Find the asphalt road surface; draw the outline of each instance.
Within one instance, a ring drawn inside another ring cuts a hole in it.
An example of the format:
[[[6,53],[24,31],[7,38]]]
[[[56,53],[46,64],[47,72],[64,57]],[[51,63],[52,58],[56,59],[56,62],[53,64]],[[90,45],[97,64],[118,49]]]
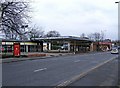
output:
[[[77,80],[69,85],[70,86],[117,86],[118,84],[118,59],[115,59],[103,65],[92,71],[80,79]]]
[[[90,69],[95,67],[106,61],[110,60],[113,58],[118,57],[118,55],[114,54],[110,54],[110,52],[100,52],[98,53],[86,54],[82,55],[76,54],[78,55],[73,55],[65,56],[55,57],[44,59],[30,60],[17,62],[7,63],[3,63],[2,66],[2,77],[3,77],[2,81],[2,85],[5,86],[56,86],[66,82],[67,81],[68,81],[77,75],[81,74],[81,73],[85,72]],[[95,83],[94,85],[96,85]]]

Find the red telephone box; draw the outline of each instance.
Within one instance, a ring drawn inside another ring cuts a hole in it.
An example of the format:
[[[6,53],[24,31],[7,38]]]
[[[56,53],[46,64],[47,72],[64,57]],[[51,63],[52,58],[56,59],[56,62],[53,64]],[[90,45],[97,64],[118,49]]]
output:
[[[20,43],[14,43],[14,56],[20,56]]]

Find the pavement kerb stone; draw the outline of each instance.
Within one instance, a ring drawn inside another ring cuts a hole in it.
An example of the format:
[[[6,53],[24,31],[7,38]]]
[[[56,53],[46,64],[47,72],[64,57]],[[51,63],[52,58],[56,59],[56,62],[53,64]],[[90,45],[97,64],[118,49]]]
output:
[[[57,85],[55,88],[62,88],[68,86],[72,83],[76,81],[81,79],[81,78],[85,76],[92,71],[98,68],[111,61],[112,61],[117,58],[116,56],[116,58],[112,58],[106,61],[105,61],[102,63],[86,71],[81,73],[81,74],[75,76],[70,79],[63,82]]]
[[[10,58],[1,60],[0,63],[7,63],[20,61],[31,60],[39,59],[43,59],[51,57],[52,56],[47,56],[45,57],[35,57],[29,58],[31,57],[27,58]]]

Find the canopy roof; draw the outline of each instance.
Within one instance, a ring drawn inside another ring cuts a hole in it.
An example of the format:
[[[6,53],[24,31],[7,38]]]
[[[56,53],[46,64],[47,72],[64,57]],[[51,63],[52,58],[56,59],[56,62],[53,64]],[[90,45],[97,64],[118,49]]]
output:
[[[47,41],[52,40],[62,40],[75,41],[87,41],[91,42],[93,41],[87,38],[78,37],[70,36],[61,36],[59,37],[51,37],[39,38],[32,38],[31,40],[46,41],[49,40]]]

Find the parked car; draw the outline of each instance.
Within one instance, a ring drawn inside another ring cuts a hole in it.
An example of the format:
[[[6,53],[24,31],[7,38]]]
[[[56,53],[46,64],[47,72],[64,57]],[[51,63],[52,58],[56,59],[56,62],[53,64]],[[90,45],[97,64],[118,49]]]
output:
[[[111,50],[111,54],[118,54],[119,53],[118,48],[114,48]]]

